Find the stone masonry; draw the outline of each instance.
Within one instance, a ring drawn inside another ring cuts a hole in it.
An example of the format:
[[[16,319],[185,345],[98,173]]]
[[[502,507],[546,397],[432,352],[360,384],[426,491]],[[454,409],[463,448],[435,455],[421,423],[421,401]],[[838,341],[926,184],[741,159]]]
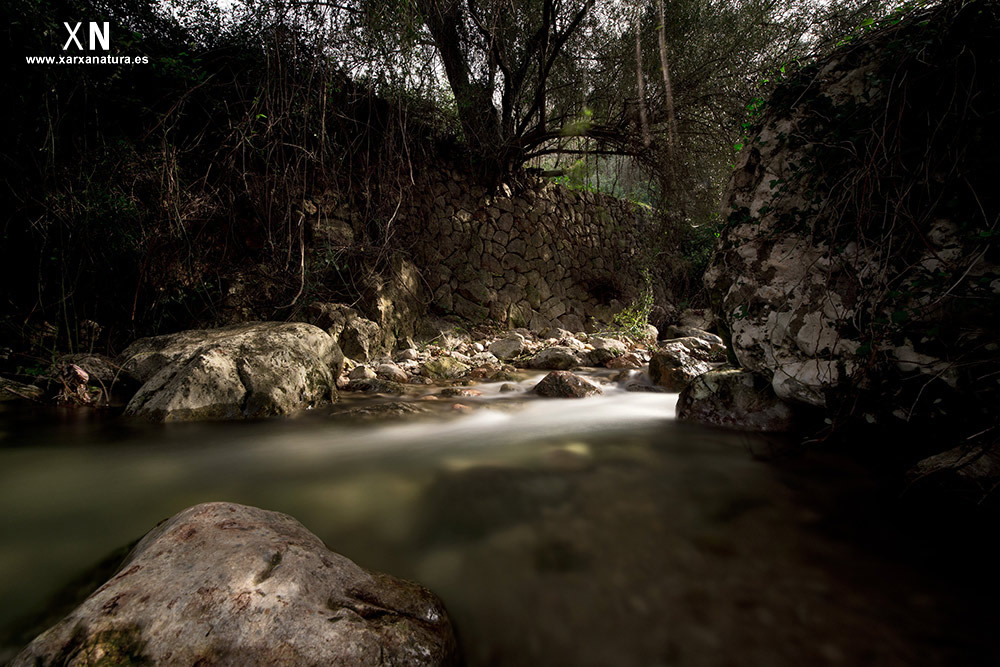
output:
[[[653,263],[641,255],[656,228],[651,212],[637,204],[600,194],[576,191],[539,179],[526,179],[514,190],[504,184],[493,194],[456,171],[443,170],[424,174],[400,214],[407,230],[408,249],[422,273],[431,298],[431,309],[444,314],[453,313],[474,321],[491,320],[513,327],[524,326],[537,329],[554,324],[574,331],[583,329],[590,318],[605,322],[651,285],[657,302],[664,303],[663,281],[648,273]]]

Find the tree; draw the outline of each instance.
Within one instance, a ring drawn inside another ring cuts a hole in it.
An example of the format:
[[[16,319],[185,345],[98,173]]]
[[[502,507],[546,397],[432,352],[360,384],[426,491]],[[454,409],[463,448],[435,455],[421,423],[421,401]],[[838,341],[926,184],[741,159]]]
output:
[[[749,99],[766,91],[762,83],[783,64],[833,44],[831,36],[854,26],[862,16],[881,13],[891,0],[834,0],[822,9],[823,24],[816,23],[817,9],[807,0],[779,3],[772,0],[649,0],[630,6],[609,0],[422,0],[412,3],[395,0],[343,0],[334,20],[346,26],[339,59],[364,62],[358,71],[373,77],[378,53],[392,53],[392,62],[384,62],[379,74],[407,79],[403,87],[434,89],[434,78],[447,80],[449,97],[468,147],[487,173],[500,177],[530,159],[553,154],[627,156],[662,181],[657,188],[677,192],[721,177]],[[359,56],[357,32],[363,33],[370,50]],[[415,71],[422,72],[422,82],[413,81]]]
[[[586,37],[600,29],[589,19],[596,0],[540,0],[513,5],[493,0],[419,0],[420,15],[437,50],[453,94],[464,134],[472,149],[500,174],[520,165],[531,151],[554,138],[565,135],[618,137],[616,129],[593,124],[569,124],[579,115],[575,105],[560,104],[551,91],[572,85],[576,59],[580,57]]]

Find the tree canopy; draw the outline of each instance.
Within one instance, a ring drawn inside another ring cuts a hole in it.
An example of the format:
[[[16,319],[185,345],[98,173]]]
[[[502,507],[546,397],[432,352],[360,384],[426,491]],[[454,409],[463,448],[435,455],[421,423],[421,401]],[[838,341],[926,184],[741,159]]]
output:
[[[291,271],[301,280],[301,259],[307,240],[294,203],[304,192],[338,190],[366,220],[353,264],[339,258],[328,265],[350,292],[358,274],[392,247],[391,223],[419,154],[432,160],[459,157],[495,185],[526,166],[576,187],[605,191],[651,205],[685,223],[674,247],[691,241],[689,254],[704,259],[713,239],[711,221],[745,124],[782,69],[823,50],[894,6],[894,0],[832,0],[818,9],[806,0],[474,0],[248,0],[226,7],[214,0],[16,0],[1,7],[13,51],[26,54],[51,53],[65,41],[60,16],[112,21],[115,48],[150,59],[143,68],[41,68],[8,63],[5,80],[12,102],[0,109],[7,145],[0,153],[0,167],[10,201],[0,254],[11,275],[37,273],[38,285],[9,278],[4,300],[25,312],[57,313],[66,332],[73,320],[120,321],[136,331],[157,329],[163,320],[217,309],[226,289],[221,267],[253,261],[278,276]],[[120,299],[97,299],[118,289]]]
[[[646,0],[638,3],[604,0],[346,0],[311,5],[325,22],[331,54],[351,76],[365,78],[382,87],[428,97],[454,114],[465,142],[484,172],[498,177],[526,164],[544,165],[546,155],[624,156],[647,176],[661,196],[684,199],[679,193],[718,189],[732,157],[731,149],[747,116],[747,104],[764,95],[778,75],[799,60],[823,52],[859,26],[896,8],[900,3],[889,0],[837,0],[819,5],[810,0]]]

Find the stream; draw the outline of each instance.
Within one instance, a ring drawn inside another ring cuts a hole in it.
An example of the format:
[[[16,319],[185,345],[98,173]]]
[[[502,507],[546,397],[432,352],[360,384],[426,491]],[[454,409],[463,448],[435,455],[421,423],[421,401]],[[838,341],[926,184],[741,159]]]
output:
[[[445,600],[469,665],[982,665],[999,663],[992,589],[928,556],[934,539],[891,525],[892,507],[861,468],[829,455],[792,453],[777,439],[694,426],[673,420],[676,395],[608,390],[604,396],[578,400],[528,399],[484,385],[479,399],[458,399],[472,409],[453,410],[454,400],[424,414],[364,422],[346,421],[319,411],[294,419],[244,423],[150,426],[83,412],[0,408],[0,638],[45,607],[52,594],[116,549],[136,539],[162,519],[198,502],[226,500],[289,513],[336,550],[365,567],[423,583]],[[0,662],[18,649],[8,637]],[[352,399],[356,405],[374,405],[379,399]]]

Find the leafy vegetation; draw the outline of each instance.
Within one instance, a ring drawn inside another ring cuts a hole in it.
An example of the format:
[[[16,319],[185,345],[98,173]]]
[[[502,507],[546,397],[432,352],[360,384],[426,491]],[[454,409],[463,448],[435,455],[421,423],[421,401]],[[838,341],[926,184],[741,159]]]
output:
[[[101,322],[104,346],[162,329],[248,318],[289,317],[306,297],[357,301],[367,279],[396,251],[392,226],[400,198],[421,164],[456,164],[493,184],[526,167],[554,176],[574,188],[612,193],[663,211],[663,233],[650,241],[681,244],[691,256],[683,281],[692,287],[714,240],[713,217],[747,99],[767,91],[760,81],[778,65],[833,44],[831,35],[885,10],[885,1],[836,0],[819,17],[805,0],[780,8],[768,0],[647,2],[632,6],[596,0],[530,0],[520,3],[380,0],[289,3],[249,0],[226,9],[209,0],[15,0],[0,7],[13,54],[58,54],[64,39],[60,16],[111,22],[112,53],[148,57],[149,65],[66,67],[9,63],[4,78],[9,103],[0,108],[6,143],[0,161],[7,198],[1,255],[5,312],[0,338],[34,341],[33,326],[51,322],[61,349],[82,347],[81,322]],[[311,221],[316,216],[301,204],[310,195],[328,208],[350,208],[358,221],[353,245],[342,252],[309,254]],[[253,284],[254,304],[236,307],[235,296]]]

